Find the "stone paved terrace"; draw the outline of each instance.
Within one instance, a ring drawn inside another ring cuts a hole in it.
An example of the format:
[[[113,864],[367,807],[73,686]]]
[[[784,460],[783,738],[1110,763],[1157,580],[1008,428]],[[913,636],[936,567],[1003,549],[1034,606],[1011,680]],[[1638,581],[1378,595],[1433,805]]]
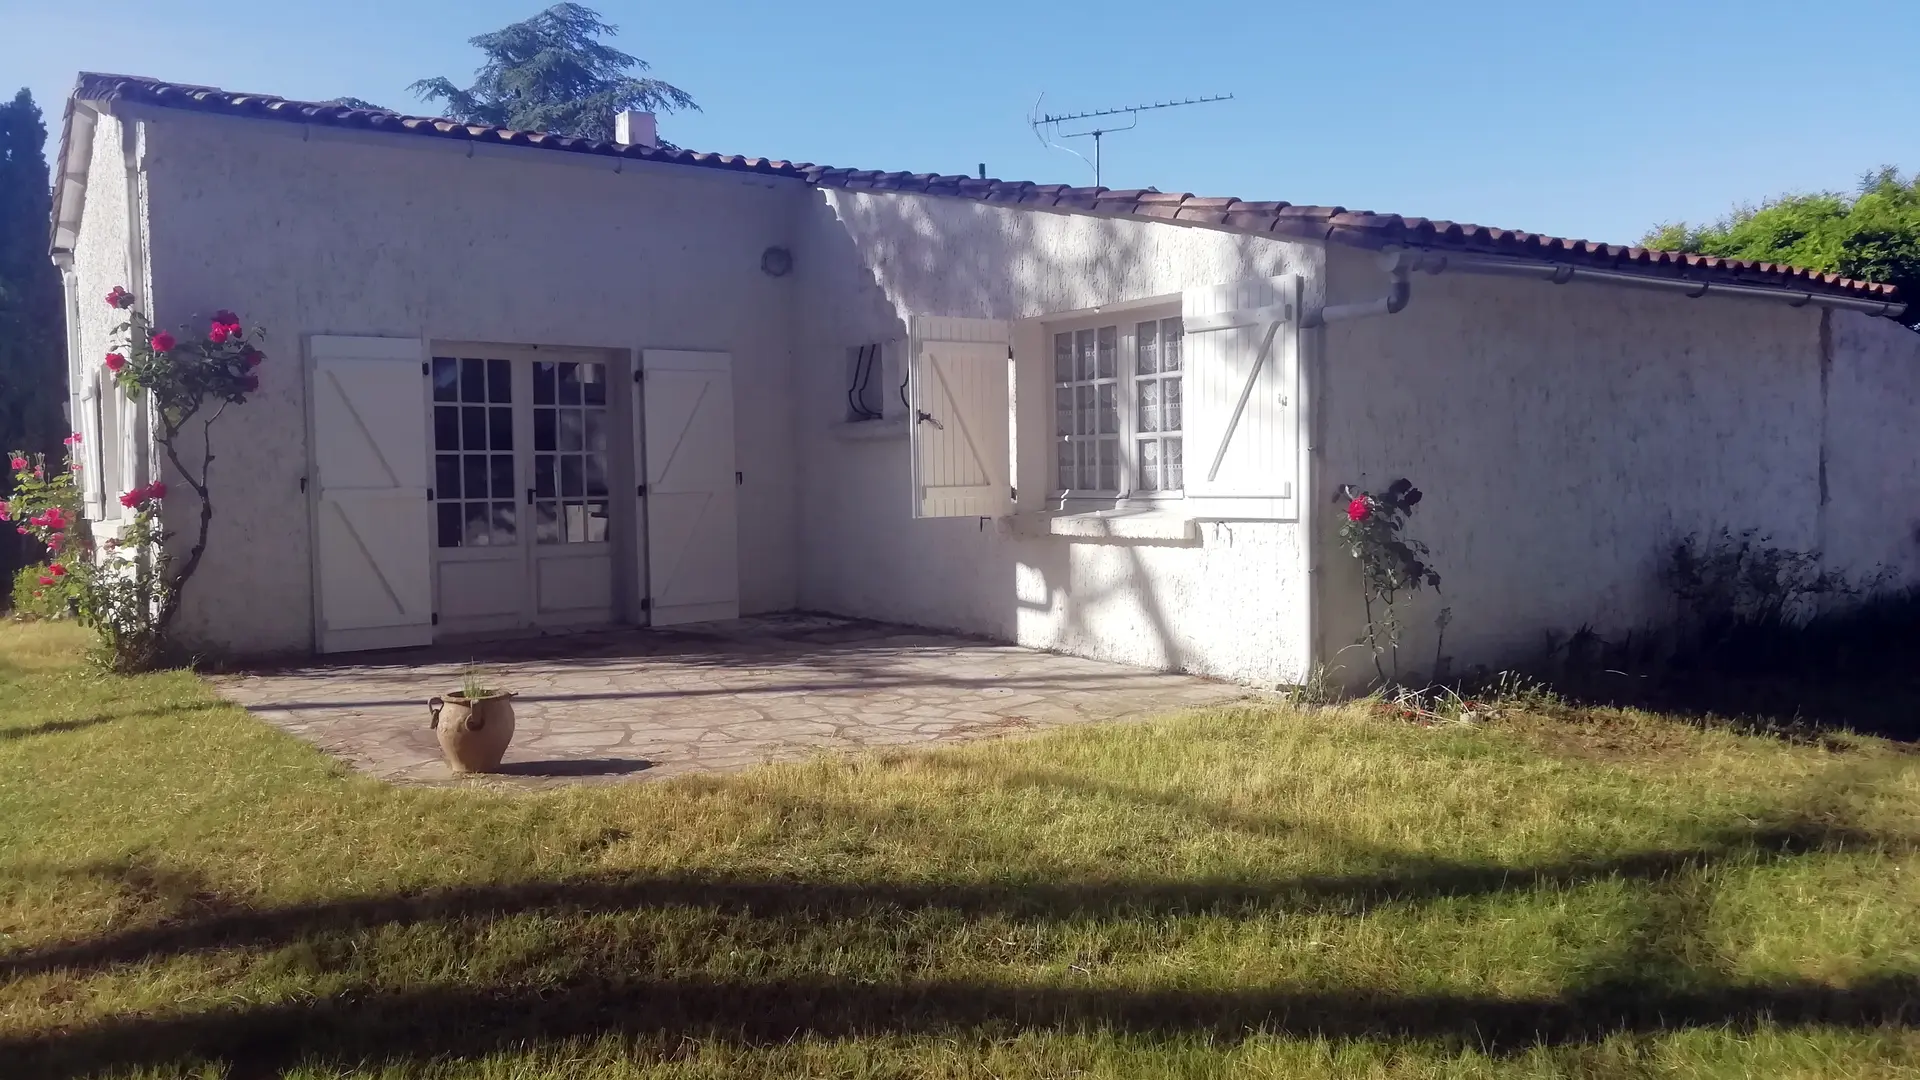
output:
[[[822,751],[940,744],[1082,722],[1137,718],[1244,698],[1246,689],[1189,676],[1154,672],[918,629],[824,616],[777,615],[663,630],[614,631],[361,655],[341,661],[215,677],[217,690],[263,718],[378,777],[399,782],[453,782],[428,723],[427,698],[458,687],[466,663],[482,664],[492,683],[516,691],[517,730],[501,773],[471,782],[532,786],[670,776],[800,758]]]

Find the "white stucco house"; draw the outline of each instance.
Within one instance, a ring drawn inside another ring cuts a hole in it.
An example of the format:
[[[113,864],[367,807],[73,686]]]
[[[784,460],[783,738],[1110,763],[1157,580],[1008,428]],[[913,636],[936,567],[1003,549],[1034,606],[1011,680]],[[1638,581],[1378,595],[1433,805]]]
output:
[[[113,75],[83,75],[67,106],[51,244],[71,297],[73,408],[85,435],[89,511],[110,530],[120,489],[160,477],[139,403],[122,400],[99,368],[116,315],[98,299],[124,283],[162,326],[228,307],[269,332],[261,392],[221,420],[215,534],[180,620],[189,638],[238,656],[361,650],[614,624],[663,625],[801,608],[969,632],[1040,648],[1256,683],[1295,682],[1359,638],[1358,573],[1336,544],[1332,492],[1409,476],[1428,494],[1410,529],[1430,545],[1453,613],[1446,649],[1459,662],[1498,662],[1555,629],[1641,627],[1666,611],[1655,573],[1664,545],[1692,531],[1757,527],[1844,570],[1920,571],[1920,338],[1894,321],[1903,305],[1889,287],[1786,267],[1685,256],[1345,209],[834,168],[657,148],[642,117],[618,144],[554,137]]]

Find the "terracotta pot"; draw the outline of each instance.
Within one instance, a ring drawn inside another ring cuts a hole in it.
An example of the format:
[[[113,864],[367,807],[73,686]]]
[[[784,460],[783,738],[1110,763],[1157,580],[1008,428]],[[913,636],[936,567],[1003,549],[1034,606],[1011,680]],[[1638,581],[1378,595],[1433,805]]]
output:
[[[451,770],[456,773],[489,772],[498,768],[515,730],[515,720],[511,692],[496,692],[471,701],[457,691],[430,700],[431,723]]]

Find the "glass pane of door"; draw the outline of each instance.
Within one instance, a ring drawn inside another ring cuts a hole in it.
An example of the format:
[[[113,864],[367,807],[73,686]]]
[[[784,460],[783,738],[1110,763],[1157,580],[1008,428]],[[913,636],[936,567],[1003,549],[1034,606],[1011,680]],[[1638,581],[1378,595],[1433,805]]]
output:
[[[607,369],[603,362],[537,361],[533,365],[533,432],[534,538],[537,545],[601,544],[609,539],[608,436],[609,427]]]
[[[434,471],[437,547],[446,548],[514,546],[518,541],[518,508],[514,498],[514,454],[513,405],[509,363],[506,359],[438,356],[432,360]]]

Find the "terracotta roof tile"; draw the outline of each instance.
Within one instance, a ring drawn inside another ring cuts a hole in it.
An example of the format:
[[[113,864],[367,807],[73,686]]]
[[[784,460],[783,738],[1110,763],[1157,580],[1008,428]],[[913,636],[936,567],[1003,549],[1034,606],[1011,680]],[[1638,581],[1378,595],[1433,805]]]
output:
[[[1376,248],[1401,244],[1629,271],[1649,275],[1796,288],[1859,299],[1898,302],[1894,286],[1768,262],[1728,259],[1621,246],[1453,222],[1330,207],[1198,197],[1190,194],[980,179],[966,175],[865,171],[802,163],[611,143],[598,140],[508,130],[452,121],[163,82],[145,77],[84,73],[73,92],[73,100],[126,100],[213,113],[265,116],[296,122],[466,140],[480,139],[564,152],[633,158],[678,165],[779,175],[818,187],[881,191],[972,199],[997,204],[1197,225],[1244,233]]]

